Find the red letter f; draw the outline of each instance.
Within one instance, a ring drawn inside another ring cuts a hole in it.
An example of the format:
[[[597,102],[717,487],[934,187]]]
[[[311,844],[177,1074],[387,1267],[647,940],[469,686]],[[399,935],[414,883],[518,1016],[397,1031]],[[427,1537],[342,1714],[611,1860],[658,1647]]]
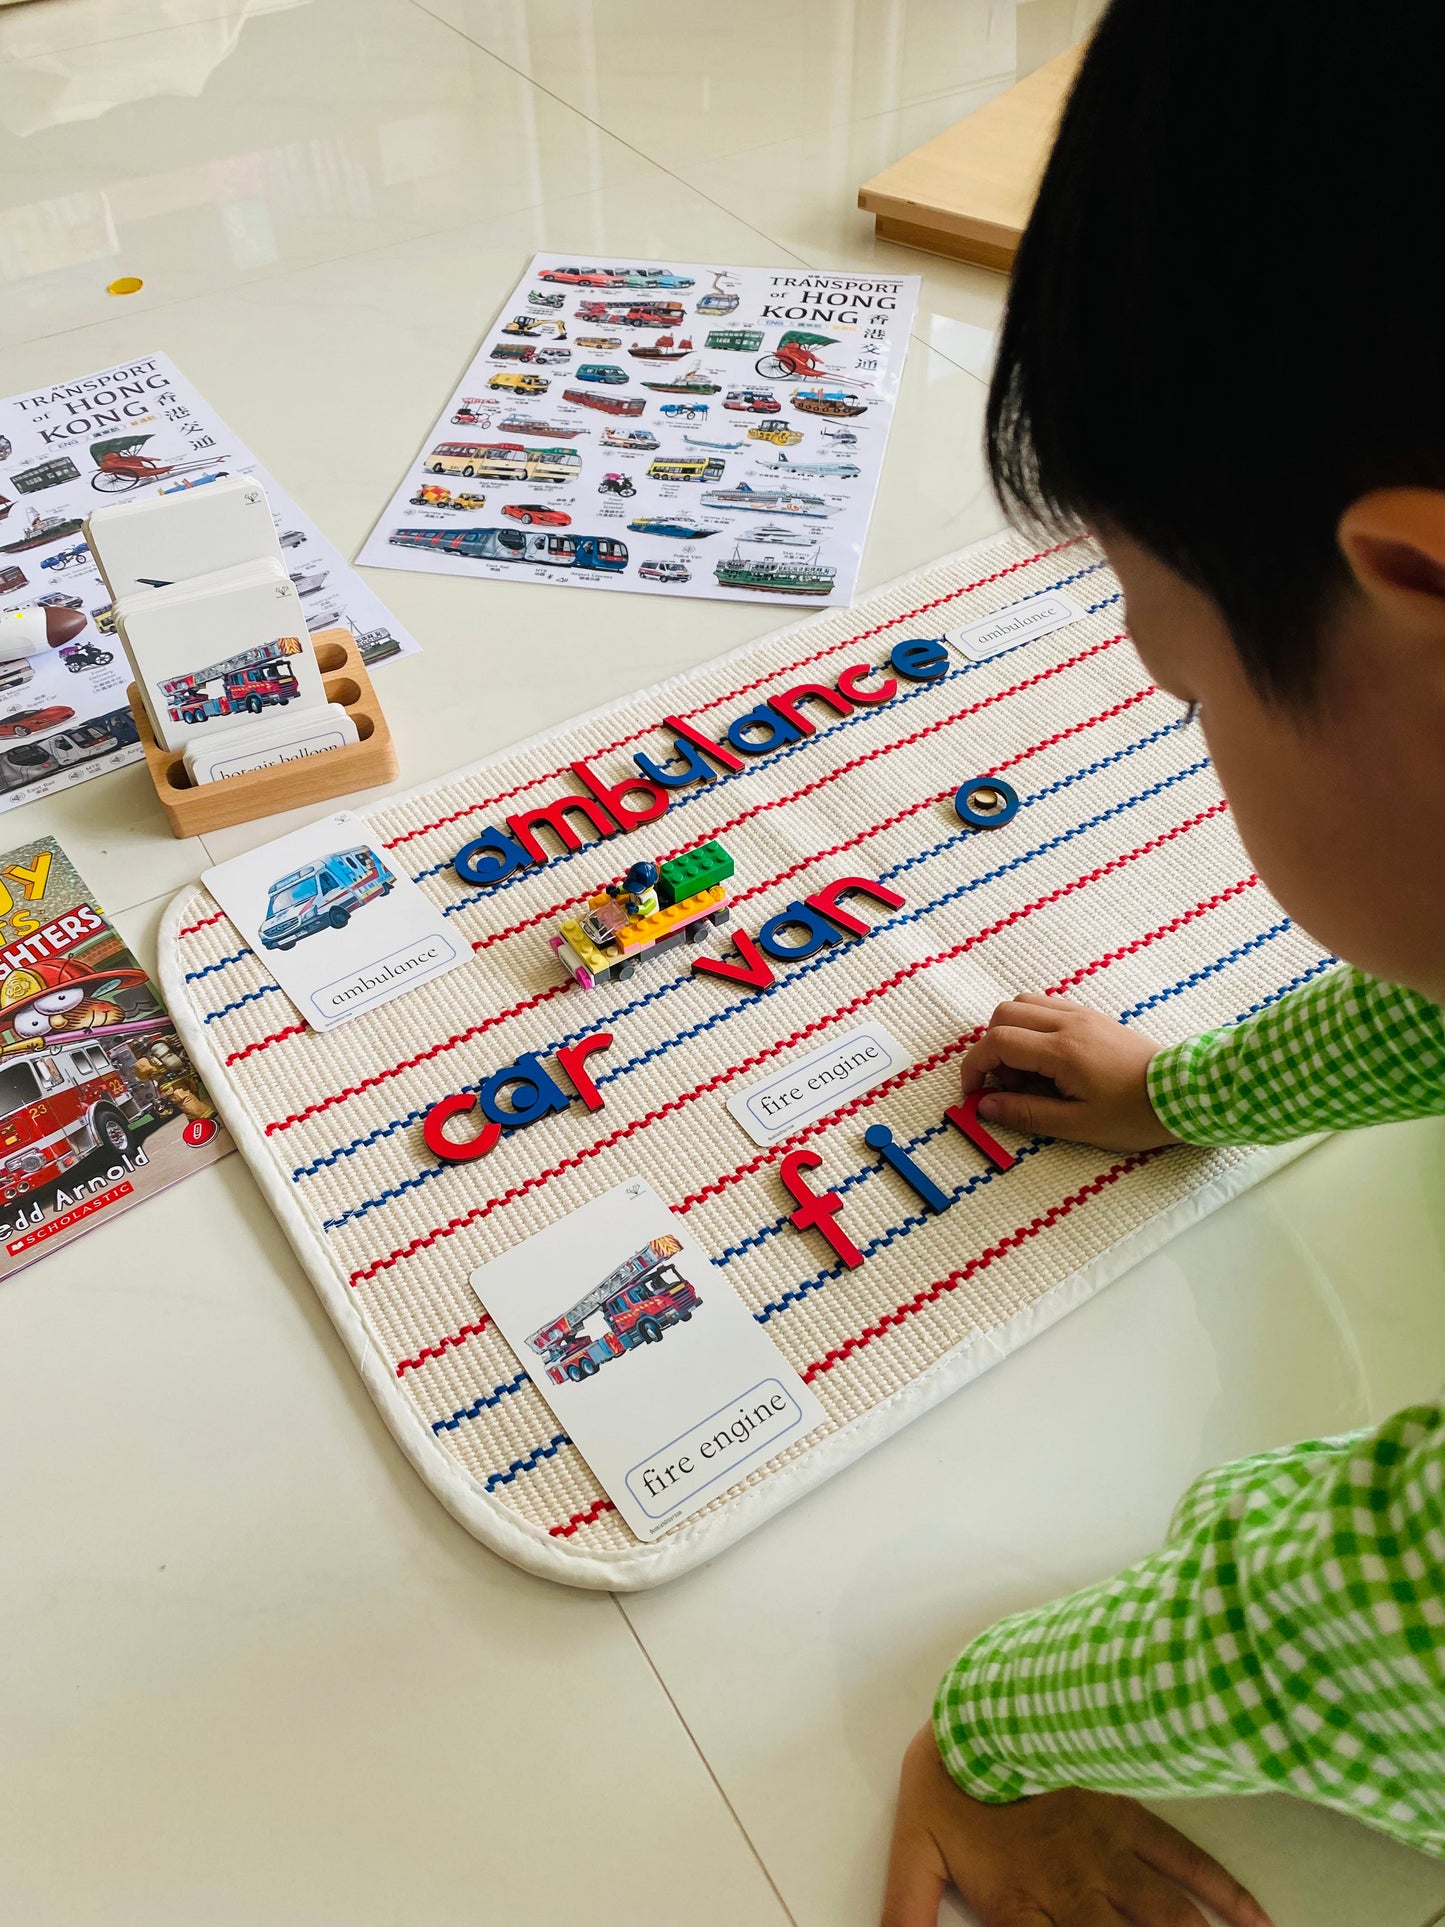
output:
[[[797,1150],[786,1155],[781,1168],[781,1182],[799,1207],[790,1214],[790,1221],[799,1230],[816,1229],[823,1235],[838,1258],[849,1268],[857,1268],[864,1263],[863,1255],[834,1220],[841,1207],[841,1199],[831,1189],[819,1194],[813,1194],[799,1173],[821,1164],[820,1154],[810,1150]]]

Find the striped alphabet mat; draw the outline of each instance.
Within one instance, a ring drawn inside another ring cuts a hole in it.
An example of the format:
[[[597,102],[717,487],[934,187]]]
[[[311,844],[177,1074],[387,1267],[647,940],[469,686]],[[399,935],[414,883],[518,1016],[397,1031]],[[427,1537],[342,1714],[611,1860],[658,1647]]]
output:
[[[1130,1156],[1001,1133],[1018,1161],[1001,1171],[946,1121],[962,1053],[1000,1000],[1024,988],[1068,993],[1168,1041],[1248,1014],[1331,966],[1252,875],[1204,750],[1175,700],[1153,689],[1124,633],[1120,589],[1099,554],[1083,541],[1046,549],[1010,533],[879,592],[858,608],[827,610],[737,654],[368,813],[395,869],[414,877],[471,947],[473,962],[327,1034],[312,1033],[215,903],[197,885],[170,905],[162,938],[162,980],[188,1046],[398,1441],[438,1496],[479,1539],[529,1570],[584,1587],[645,1587],[709,1557],[1053,1321],[1165,1238],[1271,1168],[1262,1153],[1184,1149]],[[651,1546],[633,1538],[468,1288],[473,1268],[631,1175],[640,1173],[686,1222],[827,1410],[827,1423]],[[724,959],[787,906],[846,876],[870,878],[904,900],[844,899],[862,933],[773,966],[763,988],[693,972],[688,946],[640,962],[630,978],[583,989],[561,970],[547,937],[633,861],[687,851],[716,837],[733,856],[732,922],[708,933],[706,952]],[[540,1061],[599,1031],[613,1040],[586,1060],[601,1107],[575,1099],[469,1163],[438,1162],[422,1139],[426,1112],[531,1053]],[[911,1061],[881,1084],[761,1149],[728,1113],[727,1098],[871,1019],[884,1025]],[[981,619],[1046,591],[1069,599],[1074,619],[977,662],[954,655],[931,680],[889,667],[899,643],[973,625],[1007,636]],[[779,1167],[798,1148],[820,1154],[809,1182],[842,1200],[836,1220],[866,1260],[845,1270],[818,1232],[794,1229]],[[1022,800],[1008,824],[971,829],[953,807],[959,785],[986,772],[1005,778]],[[954,1202],[940,1215],[863,1141],[877,1121]],[[671,784],[621,795],[642,758]],[[482,883],[462,881],[451,859],[476,840]],[[630,809],[656,819],[601,838]]]

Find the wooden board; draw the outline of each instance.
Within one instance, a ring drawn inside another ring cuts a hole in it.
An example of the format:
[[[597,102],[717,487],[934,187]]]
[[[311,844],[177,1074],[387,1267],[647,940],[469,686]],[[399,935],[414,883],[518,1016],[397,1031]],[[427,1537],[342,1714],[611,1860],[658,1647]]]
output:
[[[1062,108],[1081,58],[1082,46],[1075,46],[1042,67],[1002,95],[865,183],[859,191],[859,206],[874,215],[879,237],[1006,272],[1010,268],[1034,199]]]
[[[321,631],[313,638],[327,702],[342,705],[358,727],[358,742],[292,762],[206,784],[192,784],[184,771],[183,753],[160,746],[136,684],[129,685],[127,695],[156,792],[173,835],[185,838],[383,784],[395,778],[398,766],[394,744],[351,630],[338,628]]]

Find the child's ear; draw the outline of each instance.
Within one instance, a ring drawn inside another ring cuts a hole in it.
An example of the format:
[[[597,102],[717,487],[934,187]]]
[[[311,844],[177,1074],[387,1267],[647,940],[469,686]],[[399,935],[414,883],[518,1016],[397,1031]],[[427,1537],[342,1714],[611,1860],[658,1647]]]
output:
[[[1359,591],[1372,604],[1396,620],[1437,629],[1445,622],[1445,491],[1417,488],[1375,490],[1357,499],[1342,515],[1337,530],[1338,545]]]

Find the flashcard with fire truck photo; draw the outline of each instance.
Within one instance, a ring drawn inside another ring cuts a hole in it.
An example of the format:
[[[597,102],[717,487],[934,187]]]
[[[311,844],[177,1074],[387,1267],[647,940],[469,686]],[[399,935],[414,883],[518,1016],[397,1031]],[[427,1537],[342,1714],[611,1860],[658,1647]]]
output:
[[[92,893],[54,838],[41,838],[0,855],[0,1278],[215,1160],[234,1148],[155,988],[102,912]]]
[[[472,1288],[623,1518],[637,1536],[650,1541],[751,1474],[824,1421],[824,1410],[696,1241],[643,1178],[630,1178],[472,1273]]]

